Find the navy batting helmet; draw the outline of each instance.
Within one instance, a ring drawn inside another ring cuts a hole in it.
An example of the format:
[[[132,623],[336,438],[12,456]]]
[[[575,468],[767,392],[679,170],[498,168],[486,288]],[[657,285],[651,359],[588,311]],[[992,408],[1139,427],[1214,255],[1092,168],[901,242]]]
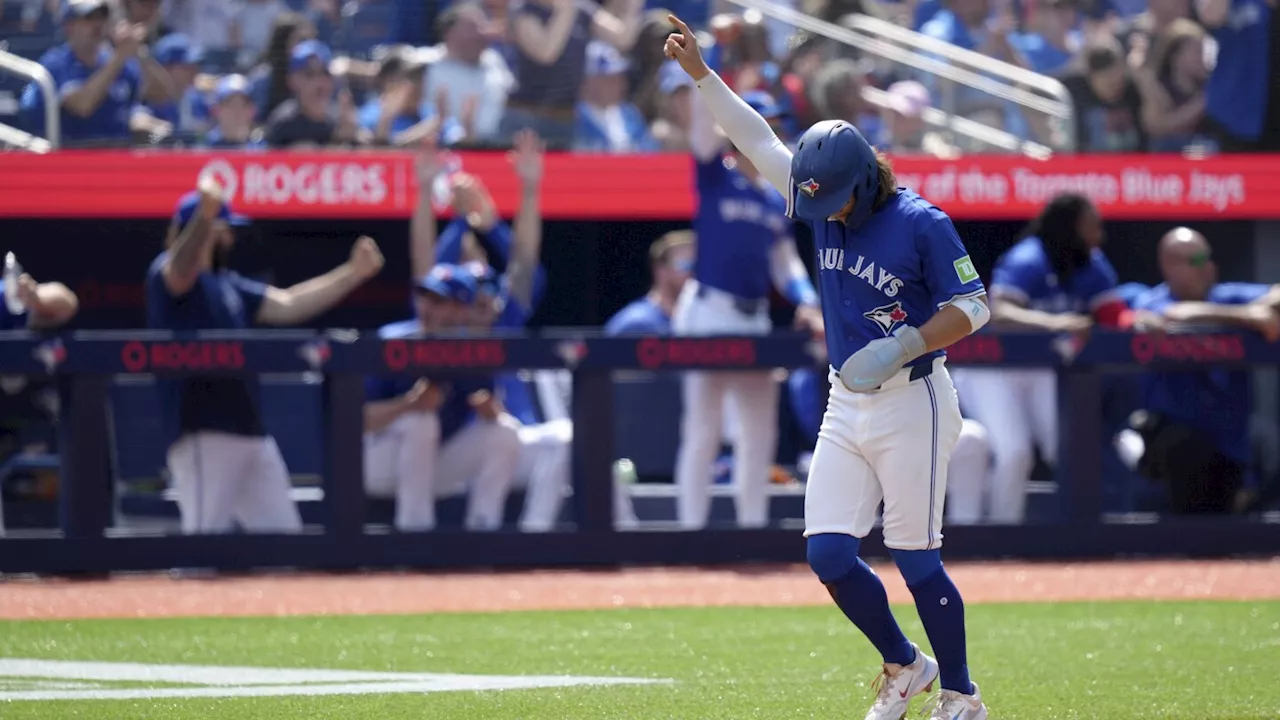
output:
[[[869,217],[879,190],[879,175],[875,151],[862,135],[851,123],[840,119],[817,122],[800,137],[791,164],[793,215],[809,221],[821,222],[838,213],[852,197],[856,204],[845,222],[854,227]]]

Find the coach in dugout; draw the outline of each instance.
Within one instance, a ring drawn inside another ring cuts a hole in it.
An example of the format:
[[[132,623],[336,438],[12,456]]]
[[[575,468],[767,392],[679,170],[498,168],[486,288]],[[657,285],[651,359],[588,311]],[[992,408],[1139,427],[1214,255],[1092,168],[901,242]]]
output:
[[[259,385],[255,375],[190,375],[176,379],[157,379],[168,448],[167,465],[178,500],[184,534],[229,532],[236,525],[248,532],[298,532],[301,528],[300,516],[290,496],[291,480],[275,440],[267,434],[259,407]],[[178,331],[246,329],[254,325],[289,326],[306,322],[328,310],[383,268],[384,259],[372,238],[360,237],[352,248],[349,260],[330,272],[282,290],[244,277],[226,266],[235,239],[230,226],[235,222],[217,182],[205,177],[197,190],[181,197],[161,253],[152,263],[145,282],[148,327]]]
[[[691,230],[677,230],[665,234],[650,246],[649,255],[652,278],[652,286],[648,293],[625,306],[609,319],[603,328],[607,335],[632,334],[669,335],[671,331],[671,317],[680,294],[693,271],[695,235]]]
[[[1142,408],[1131,420],[1132,429],[1121,434],[1118,449],[1143,476],[1169,484],[1170,509],[1177,514],[1222,513],[1241,508],[1248,494],[1241,491],[1250,483],[1250,372],[1209,365],[1189,371],[1149,373],[1143,377]],[[1260,332],[1272,343],[1280,338],[1280,286],[1251,283],[1219,283],[1209,244],[1201,233],[1181,226],[1164,235],[1159,244],[1159,263],[1164,282],[1133,299],[1133,328],[1140,332],[1188,331],[1239,328]]]

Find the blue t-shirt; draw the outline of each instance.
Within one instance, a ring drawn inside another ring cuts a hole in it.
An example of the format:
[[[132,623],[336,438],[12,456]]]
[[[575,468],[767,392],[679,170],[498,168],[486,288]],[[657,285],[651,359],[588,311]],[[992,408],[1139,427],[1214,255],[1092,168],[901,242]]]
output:
[[[742,298],[751,299],[767,298],[771,291],[770,251],[777,241],[790,239],[790,223],[786,216],[786,200],[770,186],[752,182],[740,173],[725,166],[723,159],[718,157],[707,163],[696,162],[696,187],[698,195],[698,207],[693,223],[697,243],[694,276],[698,282]]]
[[[391,121],[390,134],[394,135],[406,131],[418,123],[436,115],[434,105],[427,101],[423,101],[415,113],[399,115]],[[380,99],[374,96],[363,104],[357,111],[357,121],[360,127],[370,132],[375,131],[382,112]],[[465,138],[466,134],[465,128],[452,116],[443,121],[440,132],[440,140],[442,144],[451,145]]]
[[[208,125],[211,119],[207,95],[193,87],[186,90],[179,101],[162,103],[147,103],[147,108],[154,117],[171,123],[176,133],[194,136],[203,131]]]
[[[667,335],[671,333],[671,317],[647,295],[626,305],[608,320],[604,327],[604,332],[609,335],[630,334]]]
[[[1056,75],[1068,65],[1074,56],[1071,52],[1061,49],[1047,42],[1044,37],[1037,33],[1011,33],[1010,42],[1027,60],[1034,72],[1046,75]]]
[[[1143,396],[1145,408],[1162,414],[1170,419],[1202,431],[1214,440],[1219,451],[1234,462],[1248,465],[1251,455],[1249,425],[1252,392],[1250,373],[1244,370],[1211,366],[1205,366],[1200,369],[1176,372],[1146,373],[1143,377]],[[1220,283],[1210,289],[1206,302],[1227,305],[1242,305],[1251,303],[1270,291],[1270,285],[1250,283]],[[1159,313],[1175,302],[1167,285],[1161,284],[1135,300],[1134,308]]]
[[[164,252],[155,259],[149,268],[145,282],[147,321],[148,328],[180,331],[245,329],[252,326],[266,295],[268,286],[227,270],[202,272],[191,290],[181,296],[172,296],[164,283],[162,272],[168,253]],[[180,378],[158,378],[156,382],[159,393],[167,442],[172,443],[185,434],[198,431],[213,431],[245,436],[266,436],[260,413],[260,386],[256,376],[188,375]]]
[[[1118,299],[1115,289],[1118,283],[1117,274],[1101,251],[1096,248],[1091,251],[1088,264],[1071,273],[1065,281],[1055,275],[1040,238],[1028,237],[1021,241],[999,258],[992,274],[991,297],[1001,297],[1017,302],[1035,310],[1058,313],[1067,312],[1087,314],[1108,302]]]
[[[833,367],[840,367],[846,359],[874,339],[885,338],[902,325],[918,327],[926,323],[940,308],[957,299],[982,296],[986,291],[948,215],[911,190],[901,187],[888,203],[855,229],[836,221],[812,222],[829,359]],[[909,365],[925,364],[946,353],[940,349],[912,361]]]
[[[0,330],[20,330],[27,329],[29,317],[26,311],[17,314],[11,313],[4,304],[0,301]],[[2,299],[4,292],[4,282],[0,279],[0,299]]]
[[[1261,136],[1273,69],[1269,67],[1271,55],[1270,45],[1273,10],[1265,0],[1232,0],[1230,12],[1224,25],[1212,31],[1218,45],[1217,64],[1208,81],[1206,92],[1206,115],[1243,140],[1256,140]]]
[[[62,110],[60,114],[61,135],[64,141],[104,139],[128,139],[130,135],[129,124],[132,111],[139,101],[142,78],[140,65],[136,59],[128,59],[95,112],[87,117],[81,117]],[[110,59],[112,53],[104,48],[93,66],[84,65],[66,44],[49,49],[39,61],[51,74],[60,100],[81,87],[88,78]],[[43,134],[44,124],[44,99],[35,83],[26,86],[22,100],[22,107],[29,120],[29,126]]]
[[[468,400],[469,395],[481,390],[495,391],[493,376],[460,376],[450,378],[427,378],[432,382],[447,389],[444,401],[438,411],[441,431],[441,443],[446,442],[476,418]],[[397,376],[368,376],[366,380],[366,400],[371,402],[391,399],[407,393],[416,382],[416,378]],[[389,324],[379,328],[378,334],[381,339],[409,338],[417,336],[421,326],[416,318]]]

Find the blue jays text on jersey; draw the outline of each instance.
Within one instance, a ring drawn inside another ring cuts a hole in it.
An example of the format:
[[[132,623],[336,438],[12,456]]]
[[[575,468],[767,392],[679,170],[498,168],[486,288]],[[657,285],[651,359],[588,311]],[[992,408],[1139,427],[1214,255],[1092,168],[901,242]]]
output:
[[[1036,237],[1028,237],[1019,242],[999,258],[993,271],[991,292],[994,297],[1006,297],[1036,310],[1059,313],[1064,312],[1087,313],[1106,303],[1121,299],[1116,290],[1118,283],[1117,274],[1101,251],[1095,247],[1090,253],[1089,262],[1063,279],[1056,274],[1040,239]]]
[[[790,236],[785,199],[770,186],[750,181],[741,173],[726,167],[724,159],[718,157],[706,163],[696,162],[696,178],[699,203],[693,226],[698,239],[694,278],[700,283],[741,298],[754,300],[768,297],[772,287],[770,252],[775,243]]]
[[[887,204],[854,229],[838,221],[812,222],[829,359],[833,367],[840,367],[847,358],[872,340],[886,337],[903,324],[919,328],[944,306],[961,298],[982,296],[986,292],[949,217],[912,190],[900,188]],[[913,360],[909,365],[924,364],[945,353],[941,349]]]

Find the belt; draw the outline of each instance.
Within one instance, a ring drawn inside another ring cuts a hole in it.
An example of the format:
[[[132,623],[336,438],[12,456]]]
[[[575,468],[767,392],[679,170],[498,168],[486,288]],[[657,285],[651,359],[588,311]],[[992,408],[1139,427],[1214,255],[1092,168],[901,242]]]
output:
[[[937,359],[935,358],[928,362],[917,365],[910,368],[908,383],[923,379],[930,376],[934,370],[934,365]],[[836,377],[840,377],[839,370],[833,370]],[[872,390],[879,390],[884,386],[878,386]]]
[[[721,290],[717,290],[717,292],[730,298],[735,310],[745,315],[755,315],[768,309],[768,298],[751,299],[743,298]],[[696,296],[699,298],[704,298],[708,297],[710,292],[713,288],[704,284],[698,283]]]

